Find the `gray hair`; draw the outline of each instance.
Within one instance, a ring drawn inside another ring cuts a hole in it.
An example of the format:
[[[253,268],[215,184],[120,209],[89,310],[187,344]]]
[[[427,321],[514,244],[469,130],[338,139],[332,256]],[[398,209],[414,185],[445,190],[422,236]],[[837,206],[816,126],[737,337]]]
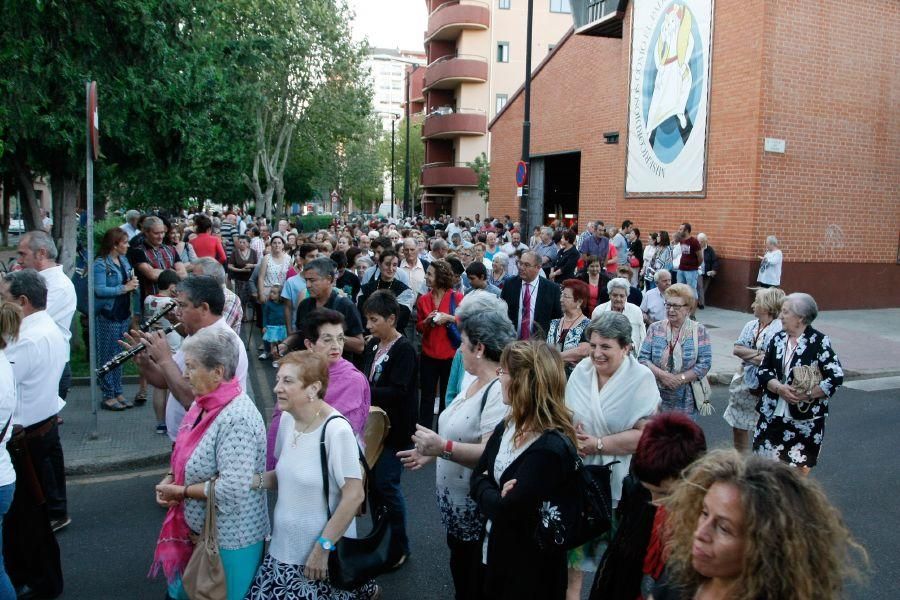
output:
[[[552,228],[548,227],[543,227],[541,230],[541,234],[546,234],[552,237],[553,233],[553,232]]]
[[[624,314],[612,311],[604,311],[598,315],[598,317],[592,320],[586,329],[585,336],[588,341],[594,333],[604,338],[617,340],[622,348],[633,344],[632,335],[632,328],[629,320]]]
[[[771,235],[766,238],[766,243],[778,246],[779,243],[777,237],[773,235]]]
[[[226,275],[223,266],[216,260],[210,257],[201,257],[192,261],[193,269],[192,273],[195,275],[203,275],[212,277],[221,285],[225,285],[226,281]]]
[[[356,263],[362,262],[367,268],[374,266],[374,262],[371,257],[362,255],[358,255],[355,260]]]
[[[627,295],[630,291],[630,284],[628,280],[624,278],[618,277],[610,280],[607,285],[607,291],[610,295],[614,289],[619,288],[624,289]]]
[[[506,253],[502,252],[498,252],[494,254],[492,261],[495,260],[500,259],[504,267],[504,268],[508,267],[509,261],[509,257]]]
[[[225,381],[234,379],[239,359],[239,350],[235,342],[233,333],[221,328],[212,329],[207,327],[186,338],[181,347],[183,354],[196,360],[207,369],[211,370],[219,366],[223,367]]]
[[[672,276],[671,272],[666,269],[658,269],[654,274],[654,281],[658,283],[660,279],[661,279],[663,275],[668,275],[671,281]]]
[[[329,258],[325,257],[320,257],[306,263],[303,268],[303,272],[314,271],[322,277],[330,278],[333,280],[337,267],[336,263]]]
[[[29,250],[33,253],[44,250],[48,259],[55,261],[58,255],[58,251],[55,243],[48,232],[37,230],[26,232],[23,238]]]
[[[460,331],[466,335],[472,345],[484,344],[484,358],[493,362],[498,362],[503,349],[511,342],[515,341],[516,335],[515,329],[508,316],[508,311],[506,302],[489,292],[477,290],[472,292],[466,296],[456,313]]]
[[[697,240],[700,242],[708,241],[707,235],[702,232],[697,235]]]
[[[127,223],[128,222],[139,219],[141,215],[140,211],[133,209],[126,211],[124,217]]]
[[[449,249],[448,243],[444,240],[440,238],[437,238],[432,241],[431,246],[431,250]]]
[[[33,308],[40,310],[46,309],[47,295],[47,286],[45,281],[35,269],[26,269],[8,273],[3,277],[9,287],[9,294],[14,298],[25,296]]]
[[[158,217],[150,215],[152,216],[146,216],[142,223],[142,229],[145,233],[151,231],[155,227],[164,226],[164,222]]]
[[[818,307],[816,302],[812,296],[806,293],[796,292],[785,296],[783,304],[790,303],[789,310],[803,321],[806,325],[810,325],[817,317],[818,313]]]

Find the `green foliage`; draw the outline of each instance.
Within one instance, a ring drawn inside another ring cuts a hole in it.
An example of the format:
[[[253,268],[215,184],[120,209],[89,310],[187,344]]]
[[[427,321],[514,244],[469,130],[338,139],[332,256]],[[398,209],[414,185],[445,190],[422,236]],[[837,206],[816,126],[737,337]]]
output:
[[[409,137],[410,141],[409,153],[410,157],[410,174],[409,178],[411,206],[414,208],[420,200],[421,190],[421,173],[425,160],[425,147],[422,138],[422,120],[412,117],[409,124],[410,133]],[[396,197],[402,201],[404,192],[404,182],[406,162],[406,119],[401,119],[397,124],[398,128],[396,138],[395,161]],[[390,137],[388,137],[386,146],[382,151],[383,161],[388,172],[390,168]]]
[[[322,229],[328,229],[333,221],[333,217],[330,215],[307,215],[297,218],[302,225],[304,232],[313,232]]]
[[[489,202],[490,170],[490,164],[484,152],[483,152],[467,165],[475,171],[478,177],[478,190],[485,202]]]

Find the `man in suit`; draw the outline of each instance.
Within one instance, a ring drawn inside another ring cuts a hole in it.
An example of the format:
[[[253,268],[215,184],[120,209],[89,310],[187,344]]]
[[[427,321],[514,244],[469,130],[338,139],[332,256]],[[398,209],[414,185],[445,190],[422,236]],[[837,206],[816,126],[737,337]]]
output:
[[[528,339],[536,332],[543,336],[548,329],[551,320],[563,317],[560,303],[561,289],[558,285],[540,276],[541,259],[533,250],[522,254],[519,263],[519,277],[506,282],[501,292],[501,298],[508,304],[508,315],[518,334],[519,339]]]

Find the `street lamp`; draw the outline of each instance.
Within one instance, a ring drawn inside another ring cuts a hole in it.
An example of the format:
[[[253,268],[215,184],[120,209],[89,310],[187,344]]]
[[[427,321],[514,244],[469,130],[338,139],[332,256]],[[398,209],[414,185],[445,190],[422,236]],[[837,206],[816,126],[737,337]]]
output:
[[[394,183],[395,161],[395,136],[396,122],[400,117],[399,113],[391,116],[391,219],[394,220],[395,202],[395,187]]]
[[[418,69],[419,65],[413,63],[411,71],[407,71],[405,96],[406,94],[405,117],[406,136],[405,145],[405,167],[404,182],[403,213],[405,218],[409,218],[411,214],[410,197],[410,99],[411,75]]]
[[[530,172],[530,124],[531,83],[532,41],[533,0],[528,0],[527,9],[525,74],[524,85],[524,110],[522,134],[522,151],[521,160],[526,164],[526,172]],[[523,186],[520,207],[520,226],[522,231],[530,231],[529,213],[528,209],[530,181],[526,180]]]

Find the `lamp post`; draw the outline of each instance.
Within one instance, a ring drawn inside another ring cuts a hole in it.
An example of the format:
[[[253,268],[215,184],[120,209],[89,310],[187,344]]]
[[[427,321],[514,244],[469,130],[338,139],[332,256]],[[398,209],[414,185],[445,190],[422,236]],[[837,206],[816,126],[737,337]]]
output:
[[[404,182],[403,213],[405,218],[409,218],[411,214],[410,197],[410,98],[411,76],[417,69],[419,65],[413,63],[411,71],[407,71],[406,86],[405,94],[406,98],[405,113],[405,131],[406,135],[405,146],[405,165]]]
[[[392,115],[391,120],[391,219],[394,220],[395,202],[395,187],[394,183],[395,163],[395,136],[396,122],[400,117],[400,115]]]
[[[527,11],[525,76],[524,83],[524,111],[522,133],[522,151],[521,160],[526,164],[526,172],[530,172],[530,113],[532,42],[533,0],[528,0]],[[523,186],[520,204],[520,226],[524,232],[530,231],[529,212],[528,206],[530,181],[526,180]]]

